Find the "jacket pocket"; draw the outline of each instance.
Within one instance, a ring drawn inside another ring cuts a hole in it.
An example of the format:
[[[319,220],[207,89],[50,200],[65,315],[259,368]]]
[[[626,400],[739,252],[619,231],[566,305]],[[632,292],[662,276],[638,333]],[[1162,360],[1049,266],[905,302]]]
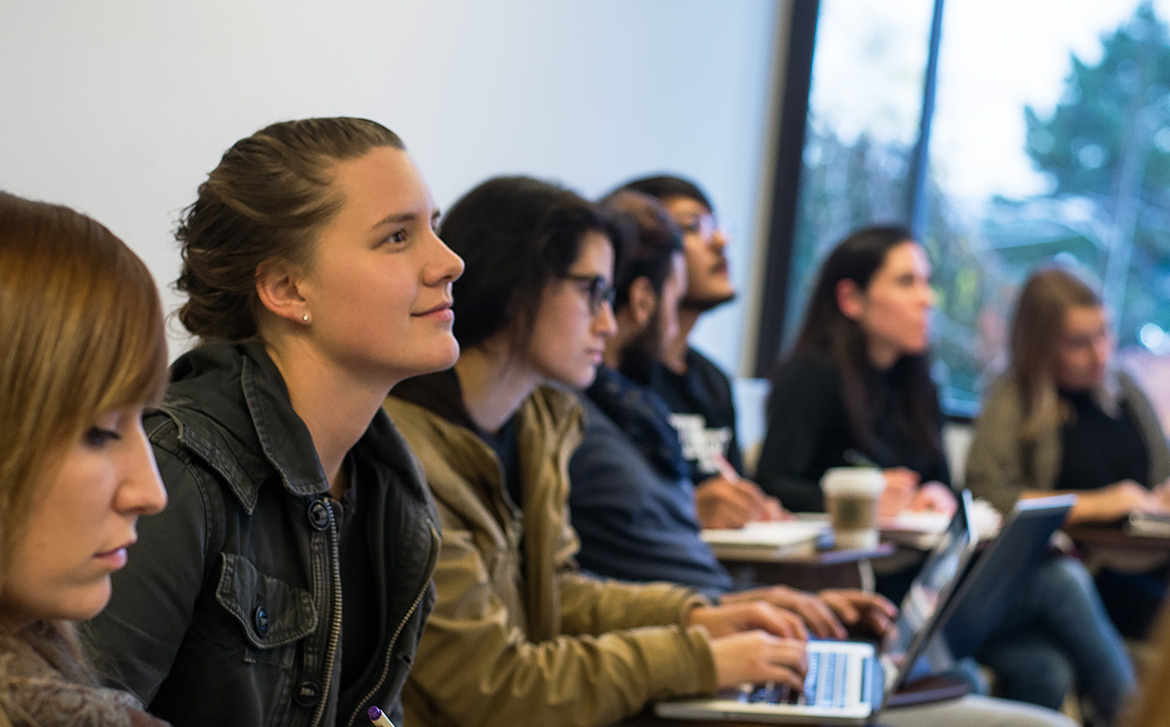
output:
[[[251,655],[258,660],[290,667],[294,650],[277,648],[292,644],[314,632],[318,622],[318,614],[309,591],[263,574],[247,559],[237,555],[224,553],[223,565],[215,595],[217,601],[241,627],[246,641],[256,651]]]

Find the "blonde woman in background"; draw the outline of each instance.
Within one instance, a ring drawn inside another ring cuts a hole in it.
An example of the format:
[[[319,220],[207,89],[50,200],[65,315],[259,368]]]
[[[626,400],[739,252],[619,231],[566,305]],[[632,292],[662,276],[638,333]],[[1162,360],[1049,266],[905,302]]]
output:
[[[1009,371],[989,389],[975,429],[966,470],[967,486],[1006,512],[1017,498],[1057,492],[1076,492],[1079,498],[1069,516],[1069,524],[1116,521],[1132,511],[1166,513],[1170,504],[1170,450],[1151,403],[1131,376],[1111,365],[1115,342],[1101,298],[1072,272],[1056,267],[1035,272],[1022,288],[1011,325]],[[1101,553],[1108,563],[1096,572],[1097,585],[1109,614],[1124,636],[1144,638],[1165,595],[1169,572],[1163,556],[1160,562],[1121,560]]]
[[[165,381],[167,354],[160,301],[150,272],[126,245],[100,224],[68,208],[36,202],[0,192],[0,385],[0,724],[52,726],[79,725],[163,725],[143,712],[132,695],[99,687],[79,646],[74,622],[90,619],[106,606],[111,593],[111,574],[125,566],[139,516],[160,512],[167,501],[142,424],[142,408],[160,398]]]

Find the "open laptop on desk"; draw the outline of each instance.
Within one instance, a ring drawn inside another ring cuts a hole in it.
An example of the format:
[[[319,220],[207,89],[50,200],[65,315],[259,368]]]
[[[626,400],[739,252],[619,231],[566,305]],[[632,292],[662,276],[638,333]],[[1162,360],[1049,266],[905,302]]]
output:
[[[804,694],[794,697],[784,688],[769,687],[723,690],[711,697],[666,701],[655,705],[655,711],[660,717],[705,720],[751,721],[784,724],[860,725],[866,723],[880,707],[886,697],[900,687],[937,629],[940,612],[954,594],[961,575],[975,550],[977,538],[970,519],[971,496],[964,490],[959,500],[959,506],[947,529],[915,578],[901,607],[897,621],[887,636],[880,659],[873,644],[867,642],[811,640],[808,645],[809,672],[806,677]]]
[[[975,561],[942,617],[944,624],[943,633],[952,658],[959,659],[974,655],[991,632],[1000,624],[1013,594],[1048,554],[1048,544],[1053,533],[1061,527],[1076,499],[1076,495],[1060,495],[1019,500],[1005,519],[999,535]]]

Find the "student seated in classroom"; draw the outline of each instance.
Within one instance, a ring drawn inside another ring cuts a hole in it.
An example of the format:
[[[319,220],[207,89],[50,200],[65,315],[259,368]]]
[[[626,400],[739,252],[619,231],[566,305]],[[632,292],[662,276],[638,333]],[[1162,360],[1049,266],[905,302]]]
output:
[[[646,381],[655,369],[664,344],[677,329],[676,308],[687,281],[680,232],[658,201],[646,195],[623,190],[605,202],[622,229],[630,231],[623,264],[618,267],[615,298],[617,331],[606,343],[603,365],[581,399],[585,409],[585,437],[570,464],[570,511],[581,538],[581,564],[591,571],[635,582],[666,577],[679,582],[725,572],[700,538],[693,483],[688,477],[678,436],[670,425],[667,407]],[[743,597],[771,599],[804,614],[812,631],[831,637],[845,635],[844,624],[878,633],[888,624],[892,606],[882,597],[853,591],[808,594],[779,586],[759,589],[749,594],[727,594],[725,585],[720,592],[724,603]],[[1067,724],[1065,719],[1054,712],[1025,705],[970,696],[958,701],[882,712],[889,724],[936,724],[953,719],[958,724]]]
[[[936,390],[930,376],[929,313],[935,301],[926,251],[905,228],[881,226],[856,231],[831,249],[812,288],[806,314],[791,353],[779,364],[768,405],[768,427],[757,470],[758,484],[795,511],[822,511],[824,506],[819,480],[827,468],[855,464],[859,456],[883,468],[887,485],[880,501],[880,511],[890,516],[909,509],[953,510],[954,502],[940,436],[941,416]],[[1135,684],[1132,666],[1084,567],[1075,559],[1057,556],[1046,559],[997,632],[976,657],[996,673],[996,694],[1058,708],[1071,688],[1080,690],[1100,720],[1112,721]]]
[[[615,326],[611,303],[617,240],[607,221],[592,204],[564,188],[526,177],[500,177],[484,182],[457,201],[442,221],[440,235],[467,263],[465,274],[453,284],[454,331],[462,352],[453,369],[402,382],[386,401],[386,408],[420,458],[443,525],[435,572],[437,602],[421,639],[404,695],[407,725],[511,727],[518,725],[605,725],[632,716],[653,700],[711,692],[718,687],[771,680],[800,688],[805,673],[804,630],[797,616],[759,601],[714,606],[694,590],[671,584],[633,584],[602,580],[580,573],[575,561],[578,539],[568,522],[568,459],[582,437],[581,408],[570,388],[589,385]]]
[[[95,617],[110,599],[111,575],[143,552],[134,545],[137,518],[162,511],[167,499],[142,424],[142,409],[160,399],[166,380],[167,347],[160,300],[151,273],[125,244],[99,223],[65,207],[36,202],[0,192],[0,335],[5,347],[0,359],[0,585],[0,724],[19,727],[67,727],[71,725],[161,727],[166,724],[144,713],[140,702],[129,693],[102,688],[79,642],[75,623]]]
[[[115,578],[112,603],[87,632],[99,652],[109,659],[112,676],[176,726],[359,725],[374,706],[400,721],[400,691],[435,596],[431,576],[438,549],[437,517],[417,461],[381,407],[387,390],[408,376],[450,367],[459,350],[451,331],[450,286],[464,265],[433,233],[436,210],[427,185],[396,134],[374,121],[351,118],[321,118],[275,123],[233,144],[202,184],[176,231],[184,260],[177,287],[188,295],[178,317],[201,344],[174,361],[166,397],[145,423],[171,502],[164,512],[141,525],[135,557]]]
[[[1068,518],[1069,524],[1116,522],[1133,512],[1170,514],[1170,447],[1151,403],[1132,376],[1112,365],[1115,341],[1103,303],[1091,287],[1069,270],[1053,267],[1035,271],[1022,287],[1010,327],[1008,371],[990,387],[975,425],[967,462],[967,486],[1000,508],[1009,508],[1017,498],[1057,492],[1078,493],[1077,502]],[[1094,579],[1112,619],[1122,633],[1135,639],[1145,638],[1166,596],[1170,565],[1164,553],[1135,552],[1089,552],[1090,560],[1098,561]]]
[[[657,175],[631,180],[618,189],[647,194],[659,200],[681,231],[687,276],[686,291],[679,304],[677,335],[665,343],[661,362],[649,382],[671,410],[670,420],[679,435],[690,478],[695,483],[696,513],[703,528],[740,528],[748,522],[774,520],[782,513],[781,502],[765,493],[748,478],[737,430],[737,416],[730,377],[713,361],[690,344],[689,337],[702,316],[734,300],[737,292],[730,277],[726,250],[729,240],[716,220],[710,197],[691,180],[671,175]]]
[[[695,492],[677,433],[670,424],[668,408],[646,383],[655,375],[661,351],[677,329],[675,307],[686,286],[680,231],[660,204],[647,195],[621,190],[605,202],[606,208],[627,226],[633,245],[617,275],[617,332],[606,344],[604,362],[583,398],[587,426],[584,441],[570,461],[570,512],[583,546],[578,561],[588,572],[635,581],[668,580],[694,587],[725,603],[762,599],[800,614],[815,636],[843,638],[848,624],[881,632],[895,609],[886,599],[858,591],[831,589],[816,596],[782,586],[734,590],[731,576],[700,537]]]

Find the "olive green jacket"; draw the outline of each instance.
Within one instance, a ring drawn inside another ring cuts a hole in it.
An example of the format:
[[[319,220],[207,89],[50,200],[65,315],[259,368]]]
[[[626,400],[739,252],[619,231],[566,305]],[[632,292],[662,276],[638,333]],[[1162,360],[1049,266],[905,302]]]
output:
[[[982,410],[975,424],[972,442],[968,452],[965,483],[975,495],[986,499],[1003,512],[1009,511],[1024,490],[1054,490],[1063,457],[1060,426],[1054,425],[1044,430],[1031,442],[1025,442],[1021,434],[1025,418],[1023,401],[1014,378],[1006,374],[993,383],[985,397]],[[1118,370],[1108,390],[1116,391],[1117,401],[1127,402],[1133,414],[1149,454],[1150,474],[1146,485],[1155,486],[1170,477],[1170,449],[1156,414],[1149,400],[1130,376]]]
[[[551,725],[604,725],[636,713],[650,700],[712,690],[715,685],[714,662],[706,630],[679,625],[691,608],[706,602],[689,590],[666,584],[637,585],[594,579],[578,573],[574,559],[579,544],[567,518],[567,461],[582,437],[580,405],[571,393],[544,386],[530,395],[516,415],[523,507],[517,510],[503,485],[500,459],[473,430],[433,412],[425,401],[410,402],[392,395],[386,402],[387,410],[420,459],[438,505],[443,533],[435,580],[439,597],[421,639],[415,662],[403,694],[407,727]]]

